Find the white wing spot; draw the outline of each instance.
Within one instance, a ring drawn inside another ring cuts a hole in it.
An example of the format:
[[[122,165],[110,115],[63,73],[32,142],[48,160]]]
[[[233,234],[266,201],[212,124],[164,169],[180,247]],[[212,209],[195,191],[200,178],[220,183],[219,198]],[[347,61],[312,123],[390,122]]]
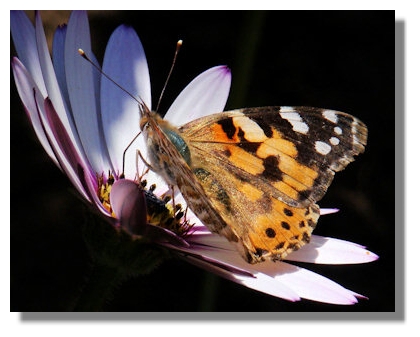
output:
[[[322,112],[324,118],[330,121],[335,124],[337,123],[338,119],[336,112],[332,110],[324,110],[323,113]]]
[[[292,126],[293,130],[299,133],[306,134],[308,133],[309,129],[308,125],[304,122],[298,112],[281,112],[283,110],[283,106],[280,110],[280,116],[284,119],[286,119]],[[288,108],[287,106],[286,109]]]
[[[334,126],[334,131],[337,135],[341,135],[342,133],[342,129],[340,127],[336,126],[335,128]]]
[[[251,142],[262,142],[268,139],[264,132],[258,124],[250,119],[250,118],[242,116],[238,116],[232,118],[233,123],[235,127],[240,128],[243,130],[245,139]]]
[[[323,155],[327,155],[331,150],[331,146],[328,144],[324,142],[320,141],[316,141],[315,144],[315,150],[319,153]]]
[[[338,145],[340,141],[339,139],[335,137],[331,137],[329,140],[330,144],[336,146],[334,145]]]

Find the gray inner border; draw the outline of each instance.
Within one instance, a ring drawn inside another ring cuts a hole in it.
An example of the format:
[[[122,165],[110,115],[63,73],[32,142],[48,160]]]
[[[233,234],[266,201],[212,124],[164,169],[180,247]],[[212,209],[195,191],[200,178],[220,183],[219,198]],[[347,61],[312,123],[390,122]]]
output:
[[[406,115],[404,98],[405,88],[405,34],[406,22],[396,20],[395,25],[395,174],[395,224],[399,224],[395,228],[395,282],[396,286],[395,293],[396,302],[394,312],[284,312],[280,314],[275,312],[242,313],[200,312],[120,312],[116,313],[110,312],[99,313],[93,312],[89,313],[77,312],[23,312],[20,316],[20,321],[53,321],[57,322],[80,321],[175,321],[179,320],[188,321],[192,320],[201,321],[214,321],[273,320],[279,321],[290,320],[325,321],[337,320],[342,321],[380,321],[384,320],[391,321],[404,321],[405,317],[404,301],[405,297],[404,278],[405,273],[404,266],[404,236],[405,232],[404,199],[404,185],[405,181],[404,170],[405,155],[404,150],[404,127]]]

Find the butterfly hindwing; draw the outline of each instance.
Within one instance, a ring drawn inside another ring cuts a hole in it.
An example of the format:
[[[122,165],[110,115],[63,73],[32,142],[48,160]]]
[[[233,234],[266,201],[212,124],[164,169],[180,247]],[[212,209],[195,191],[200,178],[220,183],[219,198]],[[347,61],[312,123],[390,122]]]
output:
[[[260,189],[256,180],[244,181],[235,176],[228,173],[221,174],[222,166],[215,170],[213,164],[208,165],[209,162],[203,160],[193,171],[204,190],[205,200],[209,200],[212,207],[228,226],[220,231],[214,228],[213,218],[206,224],[211,230],[219,234],[227,236],[230,240],[235,242],[238,249],[247,261],[253,263],[264,260],[267,256],[276,261],[285,258],[287,254],[307,243],[319,217],[319,209],[316,204],[305,208],[291,208],[283,202]],[[204,155],[205,151],[200,153]]]

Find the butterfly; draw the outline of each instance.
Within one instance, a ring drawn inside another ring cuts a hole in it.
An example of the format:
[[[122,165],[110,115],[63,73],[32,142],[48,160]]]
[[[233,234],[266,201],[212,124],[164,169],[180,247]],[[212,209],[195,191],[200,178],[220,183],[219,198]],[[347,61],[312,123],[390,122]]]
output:
[[[164,178],[168,185],[178,187],[188,206],[211,232],[224,236],[235,245],[247,263],[256,263],[270,259],[274,261],[281,260],[310,241],[310,236],[318,221],[320,210],[317,203],[325,194],[336,172],[344,169],[356,156],[364,151],[367,140],[367,126],[352,115],[337,111],[310,107],[292,107],[276,106],[239,109],[215,114],[196,119],[178,128],[165,121],[156,113],[149,110],[144,104],[140,104],[141,119],[140,128],[145,134],[148,151],[149,167]]]

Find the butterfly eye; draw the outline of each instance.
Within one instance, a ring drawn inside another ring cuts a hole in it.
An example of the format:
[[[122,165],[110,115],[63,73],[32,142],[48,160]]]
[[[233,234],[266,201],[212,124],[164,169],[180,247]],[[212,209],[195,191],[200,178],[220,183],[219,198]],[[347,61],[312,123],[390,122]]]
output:
[[[143,116],[140,120],[140,129],[142,132],[148,123],[148,118],[145,116]]]

